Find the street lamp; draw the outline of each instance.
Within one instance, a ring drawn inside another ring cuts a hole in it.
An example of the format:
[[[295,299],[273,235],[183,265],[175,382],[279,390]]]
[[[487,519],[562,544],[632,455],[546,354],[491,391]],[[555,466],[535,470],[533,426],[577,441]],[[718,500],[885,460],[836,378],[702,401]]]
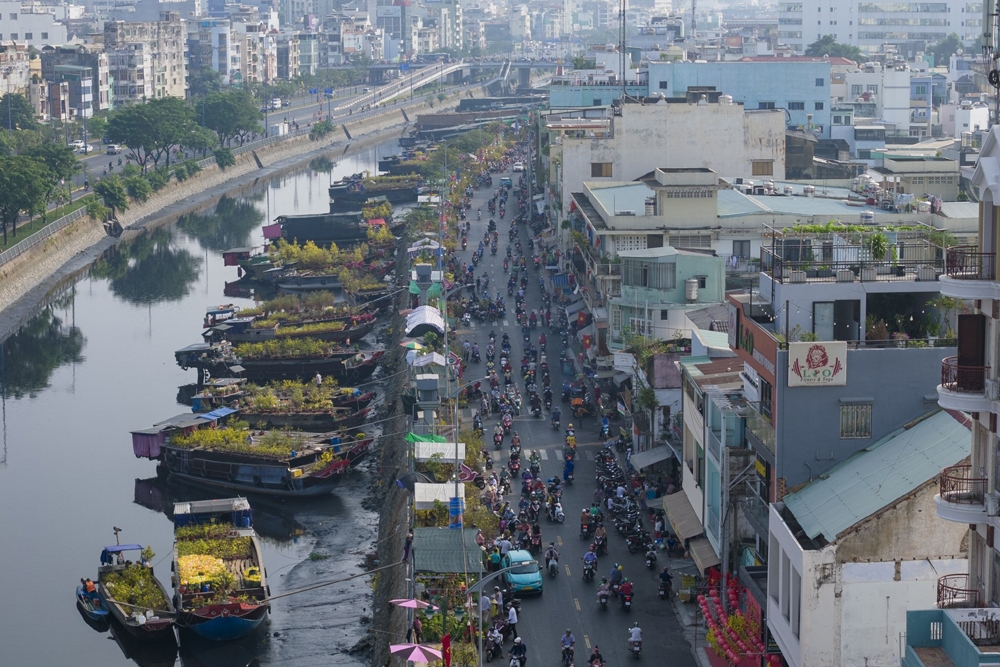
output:
[[[10,79],[11,75],[15,69],[13,65],[8,65],[2,70],[7,81],[7,91],[8,121],[8,135],[12,136],[12,100],[10,86]]]

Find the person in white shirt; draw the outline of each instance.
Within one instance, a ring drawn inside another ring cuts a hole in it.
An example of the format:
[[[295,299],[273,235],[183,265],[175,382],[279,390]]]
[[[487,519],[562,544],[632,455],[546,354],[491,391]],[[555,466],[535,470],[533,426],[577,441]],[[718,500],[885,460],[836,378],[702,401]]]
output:
[[[634,643],[639,643],[641,647],[642,635],[642,631],[637,622],[629,629],[629,633],[628,648],[631,650]]]
[[[511,634],[517,636],[516,626],[518,619],[516,608],[512,604],[508,611],[508,623],[511,629]]]

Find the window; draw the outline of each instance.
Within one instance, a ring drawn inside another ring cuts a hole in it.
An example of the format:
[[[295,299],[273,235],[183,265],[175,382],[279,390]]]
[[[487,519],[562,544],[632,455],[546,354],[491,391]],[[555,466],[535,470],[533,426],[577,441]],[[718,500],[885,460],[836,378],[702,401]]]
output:
[[[774,109],[775,107],[775,103],[773,102],[759,102],[758,107],[758,109]]]
[[[629,329],[631,333],[642,335],[652,335],[652,322],[650,321],[639,318],[629,318]]]
[[[599,106],[603,106],[602,101],[600,98],[593,98],[592,102],[592,106],[598,107]]]
[[[18,18],[18,14],[16,13],[10,13],[10,15],[9,16],[11,21],[16,21]]]
[[[835,124],[841,124],[842,122],[842,116],[837,115],[833,115],[832,122]]]
[[[804,110],[804,102],[788,102],[788,110]]]
[[[816,78],[815,81],[815,86],[818,87],[823,87],[824,83],[824,78]]]
[[[706,289],[707,285],[707,276],[695,276],[698,281],[698,285],[699,289]]]
[[[666,81],[660,81],[659,84],[659,88],[660,90],[664,90],[668,89],[668,82]]]
[[[655,262],[647,263],[636,260],[624,259],[622,263],[622,284],[627,286],[644,287],[655,289],[676,289],[676,264]]]
[[[877,84],[871,84],[866,86],[866,92],[871,93],[877,95],[878,93],[878,88],[879,88]]]
[[[919,85],[915,86],[915,93],[918,95],[926,95],[926,85]]]
[[[663,321],[667,321],[669,318],[669,310],[664,309],[660,309],[660,320]]]
[[[612,163],[591,163],[591,177],[612,177]]]
[[[863,89],[863,85],[857,84],[853,84],[851,87],[851,96],[858,96],[862,95],[864,91]]]
[[[621,331],[622,325],[622,310],[618,307],[612,307],[612,327],[613,331]]]
[[[760,414],[765,417],[770,422],[772,417],[773,395],[773,388],[771,384],[762,377],[759,378],[760,410]]]
[[[24,33],[24,39],[27,40],[32,40],[33,38],[33,33],[28,32],[30,33]]]
[[[42,32],[41,35],[41,39],[45,40],[49,39],[49,36],[47,32]]]
[[[18,34],[19,33],[11,33],[10,38],[13,42],[14,41],[19,39]]]
[[[769,176],[773,175],[773,161],[767,160],[752,160],[752,175],[757,176]]]
[[[872,414],[872,404],[852,404],[848,405],[841,405],[840,434],[841,439],[865,439],[871,437]]]
[[[816,111],[824,110],[824,102],[815,102],[814,107]]]
[[[751,240],[733,240],[733,250],[732,254],[737,257],[748,258],[750,257],[751,247]]]

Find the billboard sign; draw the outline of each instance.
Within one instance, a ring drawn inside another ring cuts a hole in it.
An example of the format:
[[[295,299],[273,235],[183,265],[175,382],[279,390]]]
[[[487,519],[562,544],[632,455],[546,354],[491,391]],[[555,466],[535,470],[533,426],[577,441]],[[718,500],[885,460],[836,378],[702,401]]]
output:
[[[797,342],[788,344],[788,387],[811,386],[845,386],[847,382],[846,364],[847,360],[847,342],[829,342]]]

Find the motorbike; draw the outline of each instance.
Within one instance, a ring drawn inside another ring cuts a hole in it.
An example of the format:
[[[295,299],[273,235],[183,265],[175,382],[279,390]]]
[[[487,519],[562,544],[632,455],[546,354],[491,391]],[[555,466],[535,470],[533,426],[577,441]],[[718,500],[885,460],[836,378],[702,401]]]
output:
[[[492,470],[493,466],[493,460],[489,453],[487,449],[483,449],[484,465],[487,470]]]
[[[479,363],[481,360],[481,356],[479,352],[477,351],[473,351],[471,355],[471,359],[473,363]]]
[[[648,569],[652,570],[655,569],[657,561],[657,556],[656,552],[654,548],[647,549],[645,556],[645,563]]]
[[[532,534],[530,537],[530,546],[529,551],[536,553],[541,549],[541,535],[537,534]]]
[[[572,647],[568,646],[564,646],[562,649],[562,654],[561,659],[564,666],[568,667],[573,664],[573,657],[574,651]]]
[[[671,588],[672,588],[670,583],[661,581],[659,584],[658,595],[660,599],[665,599],[672,594]]]
[[[592,581],[594,577],[594,564],[591,562],[584,561],[583,579],[588,582]]]
[[[606,537],[599,537],[595,539],[595,545],[599,556],[607,554],[607,541]]]
[[[467,237],[463,237],[462,240],[462,249],[463,251],[467,249],[468,243]]]
[[[607,593],[603,592],[599,594],[598,599],[602,609],[607,609],[608,599],[609,597]]]
[[[556,502],[554,506],[550,507],[548,514],[549,519],[556,522],[563,523],[565,519],[565,516],[560,503]]]
[[[511,459],[508,464],[508,468],[511,474],[515,478],[519,476],[520,472],[520,463],[518,459]]]
[[[558,573],[558,559],[554,558],[550,560],[548,568],[550,577],[555,578]]]
[[[485,661],[489,662],[493,659],[502,656],[502,648],[499,643],[496,642],[491,639],[487,639],[484,649],[485,649]]]
[[[530,464],[529,469],[533,477],[538,477],[540,472],[540,464],[536,461],[532,461]]]
[[[633,554],[641,551],[646,548],[646,543],[645,536],[641,534],[631,534],[626,536],[626,541],[629,552]]]
[[[560,428],[560,420],[558,416],[556,416],[552,418],[551,423],[553,429],[558,431]]]
[[[592,535],[595,528],[593,522],[585,524],[581,522],[580,531],[580,535],[581,539],[589,539]]]
[[[624,436],[620,435],[615,442],[615,450],[618,452],[625,452],[625,440]]]
[[[499,433],[494,435],[494,441],[495,449],[499,450],[501,448],[503,440],[503,436]]]
[[[641,641],[630,641],[630,649],[632,654],[634,658],[638,659],[641,655]]]
[[[631,595],[621,595],[621,603],[622,607],[625,612],[629,612],[631,608],[632,604],[632,600],[633,596]]]

